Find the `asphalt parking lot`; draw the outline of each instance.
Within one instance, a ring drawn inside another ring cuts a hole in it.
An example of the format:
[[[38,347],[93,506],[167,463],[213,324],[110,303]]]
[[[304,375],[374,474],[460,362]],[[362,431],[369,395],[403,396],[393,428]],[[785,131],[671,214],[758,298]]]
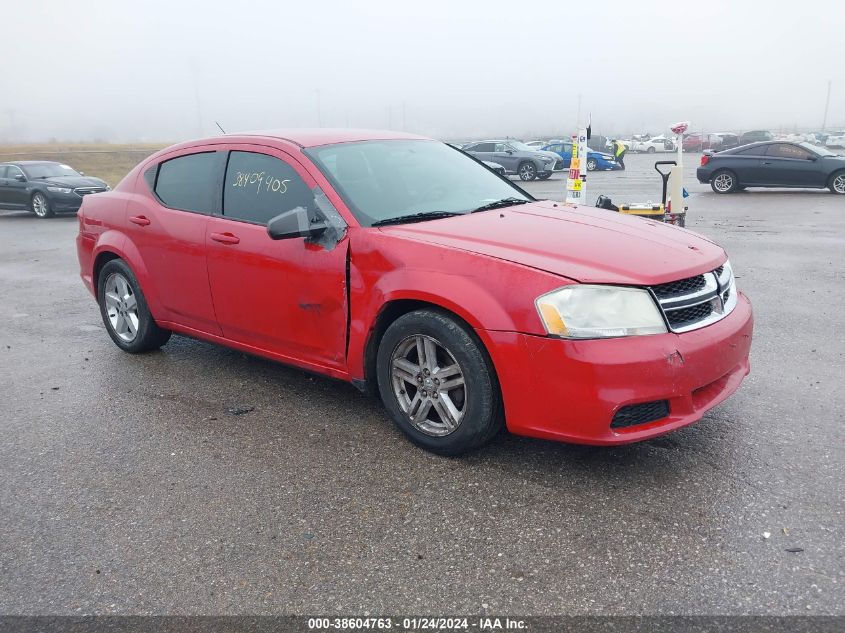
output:
[[[26,213],[0,213],[0,614],[142,613],[229,614],[331,613],[692,614],[845,614],[845,433],[845,273],[845,199],[823,191],[752,191],[721,197],[691,179],[698,157],[688,157],[689,227],[721,243],[729,252],[740,287],[752,300],[757,315],[751,374],[739,393],[691,427],[645,443],[617,448],[581,447],[503,436],[488,448],[460,459],[438,458],[413,447],[393,428],[379,402],[359,394],[353,387],[194,340],[175,336],[162,351],[142,356],[124,355],[108,339],[93,301],[77,276],[74,217],[41,221]],[[603,192],[616,202],[658,200],[661,186],[650,156],[627,156],[627,172],[590,174],[588,201]],[[538,197],[564,198],[563,175],[525,186]]]

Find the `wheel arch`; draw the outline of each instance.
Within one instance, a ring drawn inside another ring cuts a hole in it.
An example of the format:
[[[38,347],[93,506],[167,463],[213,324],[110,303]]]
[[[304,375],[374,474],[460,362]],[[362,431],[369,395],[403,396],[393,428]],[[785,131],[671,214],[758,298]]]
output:
[[[487,359],[497,387],[499,384],[495,364],[487,344],[477,332],[475,327],[459,313],[439,303],[425,299],[413,298],[399,298],[388,301],[382,305],[375,319],[365,342],[363,353],[364,380],[352,380],[355,386],[365,393],[374,396],[378,396],[377,367],[377,358],[379,345],[388,327],[398,319],[406,314],[417,310],[426,309],[437,311],[445,314],[465,327],[470,336],[474,338]]]

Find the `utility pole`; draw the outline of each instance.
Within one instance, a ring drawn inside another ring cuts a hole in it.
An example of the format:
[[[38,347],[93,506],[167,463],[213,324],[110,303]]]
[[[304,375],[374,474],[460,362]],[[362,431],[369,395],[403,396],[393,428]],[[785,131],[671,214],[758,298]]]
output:
[[[821,130],[823,132],[825,131],[828,114],[831,89],[831,80],[829,80],[827,87],[827,93],[823,122]]]

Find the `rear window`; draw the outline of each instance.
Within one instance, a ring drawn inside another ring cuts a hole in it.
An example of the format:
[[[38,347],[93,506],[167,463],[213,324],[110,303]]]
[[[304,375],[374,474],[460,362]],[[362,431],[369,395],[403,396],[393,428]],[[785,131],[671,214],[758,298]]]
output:
[[[176,209],[209,214],[213,213],[219,187],[217,177],[218,156],[216,152],[201,153],[186,155],[163,162],[159,166],[155,187],[155,193],[165,206]]]

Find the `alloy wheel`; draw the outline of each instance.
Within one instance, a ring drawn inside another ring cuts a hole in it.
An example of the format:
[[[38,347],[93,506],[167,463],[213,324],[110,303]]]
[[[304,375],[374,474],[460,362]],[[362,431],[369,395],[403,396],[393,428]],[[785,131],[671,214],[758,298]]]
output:
[[[834,190],[840,194],[845,194],[845,174],[839,174],[833,181],[832,185]]]
[[[733,186],[733,177],[726,173],[722,173],[717,176],[714,180],[714,186],[718,191],[722,192],[726,192],[730,190]]]
[[[459,427],[466,411],[467,395],[463,371],[449,350],[437,339],[424,335],[413,335],[402,340],[393,351],[391,358],[391,382],[395,398],[416,429],[428,435],[438,437],[448,435]]]
[[[533,165],[529,163],[526,163],[519,168],[519,175],[522,180],[531,180],[535,175],[535,169]]]
[[[104,298],[109,322],[113,330],[121,340],[130,343],[136,338],[139,327],[138,304],[134,293],[126,278],[118,273],[112,273],[106,281]]]
[[[597,167],[597,163],[594,158],[587,161],[587,167],[588,171],[594,171]]]
[[[32,199],[32,207],[35,214],[39,217],[46,217],[48,210],[48,202],[44,195],[40,193],[36,193]]]

